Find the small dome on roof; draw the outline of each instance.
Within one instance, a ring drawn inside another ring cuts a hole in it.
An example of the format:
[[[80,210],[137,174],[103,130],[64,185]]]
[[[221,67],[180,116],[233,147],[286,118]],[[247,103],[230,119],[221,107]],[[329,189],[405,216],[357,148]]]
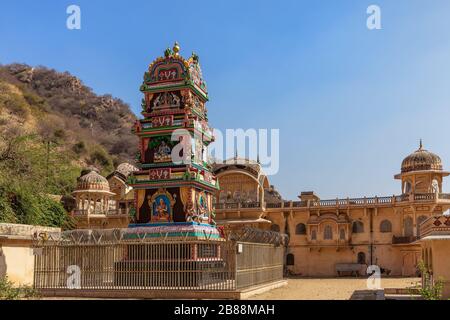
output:
[[[125,162],[126,163],[122,163],[117,166],[116,171],[117,172],[127,177],[133,172],[136,171],[138,171],[138,168],[129,163]]]
[[[108,191],[109,193],[110,189],[109,184],[106,178],[102,176],[96,171],[91,169],[88,173],[85,174],[78,178],[77,185],[77,190],[91,190]]]
[[[223,163],[213,163],[212,165],[213,171],[216,175],[217,174],[224,170],[235,169],[243,169],[251,172],[257,177],[261,171],[261,165],[256,161],[244,158],[241,158],[235,157],[224,161]]]
[[[421,140],[420,142],[420,146],[418,150],[411,154],[406,157],[403,161],[401,167],[401,172],[404,173],[415,171],[429,170],[433,170],[442,171],[443,169],[441,158],[437,155],[424,149]]]

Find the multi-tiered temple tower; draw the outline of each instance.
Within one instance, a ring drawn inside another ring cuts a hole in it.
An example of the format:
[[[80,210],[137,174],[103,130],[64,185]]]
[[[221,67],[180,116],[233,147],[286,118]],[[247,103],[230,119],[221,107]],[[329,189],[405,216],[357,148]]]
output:
[[[207,148],[213,139],[212,129],[208,126],[207,113],[205,105],[208,100],[207,89],[200,67],[198,55],[194,54],[188,59],[184,59],[179,53],[179,47],[176,42],[174,47],[165,51],[164,56],[152,62],[144,76],[144,81],[141,87],[144,97],[142,101],[142,113],[144,119],[137,121],[134,127],[134,132],[139,138],[139,151],[137,158],[140,170],[134,173],[129,179],[129,183],[135,190],[136,224],[130,227],[144,227],[165,226],[172,230],[171,236],[177,235],[177,231],[189,231],[191,235],[204,234],[205,228],[211,232],[214,221],[213,196],[218,189],[218,183],[208,163]]]

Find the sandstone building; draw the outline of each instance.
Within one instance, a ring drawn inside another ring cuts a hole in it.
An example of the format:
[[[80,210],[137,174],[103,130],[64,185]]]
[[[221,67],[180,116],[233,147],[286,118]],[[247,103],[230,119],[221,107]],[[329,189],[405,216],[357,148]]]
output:
[[[418,241],[420,224],[432,216],[441,214],[450,207],[450,194],[443,193],[442,180],[450,173],[443,171],[441,159],[436,155],[424,149],[421,142],[419,149],[404,159],[401,166],[401,172],[394,177],[399,180],[401,189],[399,195],[383,197],[371,197],[322,200],[313,192],[302,192],[299,201],[284,201],[270,184],[257,162],[241,160],[234,163],[215,165],[215,171],[221,188],[217,195],[216,214],[217,223],[227,228],[238,228],[244,225],[277,231],[288,234],[290,238],[286,258],[287,269],[293,274],[304,276],[337,276],[339,271],[347,271],[358,270],[363,275],[368,265],[378,265],[385,274],[400,276],[413,276],[418,274],[417,265],[421,258],[421,248]]]
[[[276,231],[289,235],[290,240],[286,252],[286,270],[292,274],[304,276],[335,276],[344,272],[357,271],[363,275],[368,265],[378,265],[384,274],[395,276],[414,276],[418,274],[417,265],[422,258],[420,242],[420,225],[429,218],[440,215],[450,208],[450,194],[443,193],[442,186],[443,179],[450,174],[443,170],[441,159],[435,154],[424,149],[421,142],[419,149],[403,160],[400,173],[393,177],[399,181],[400,191],[398,195],[379,197],[351,198],[323,200],[312,191],[301,193],[297,201],[285,200],[271,184],[258,162],[236,157],[222,164],[213,164],[213,171],[219,181],[220,189],[215,196],[215,221],[226,229],[238,229],[245,226]],[[127,184],[127,177],[138,169],[129,164],[122,164],[106,178],[91,170],[79,178],[77,191],[73,192],[78,206],[72,213],[77,222],[77,228],[124,228],[133,221],[136,202],[135,191]]]

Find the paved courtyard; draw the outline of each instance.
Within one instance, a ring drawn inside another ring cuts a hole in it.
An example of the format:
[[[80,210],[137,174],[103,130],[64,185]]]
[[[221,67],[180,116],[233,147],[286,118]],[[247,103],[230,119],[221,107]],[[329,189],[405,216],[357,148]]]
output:
[[[288,286],[274,290],[249,298],[252,300],[263,300],[267,299],[280,300],[348,300],[356,290],[367,290],[367,280],[362,278],[322,278],[318,279],[306,278],[292,278],[288,280]],[[420,278],[383,278],[381,281],[381,288],[407,288],[420,284]]]

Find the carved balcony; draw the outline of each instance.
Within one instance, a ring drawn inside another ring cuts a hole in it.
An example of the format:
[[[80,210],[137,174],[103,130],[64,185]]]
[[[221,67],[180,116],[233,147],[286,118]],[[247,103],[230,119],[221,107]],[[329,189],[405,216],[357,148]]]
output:
[[[418,240],[418,237],[416,236],[393,236],[392,240],[392,244],[407,244],[412,243]]]

